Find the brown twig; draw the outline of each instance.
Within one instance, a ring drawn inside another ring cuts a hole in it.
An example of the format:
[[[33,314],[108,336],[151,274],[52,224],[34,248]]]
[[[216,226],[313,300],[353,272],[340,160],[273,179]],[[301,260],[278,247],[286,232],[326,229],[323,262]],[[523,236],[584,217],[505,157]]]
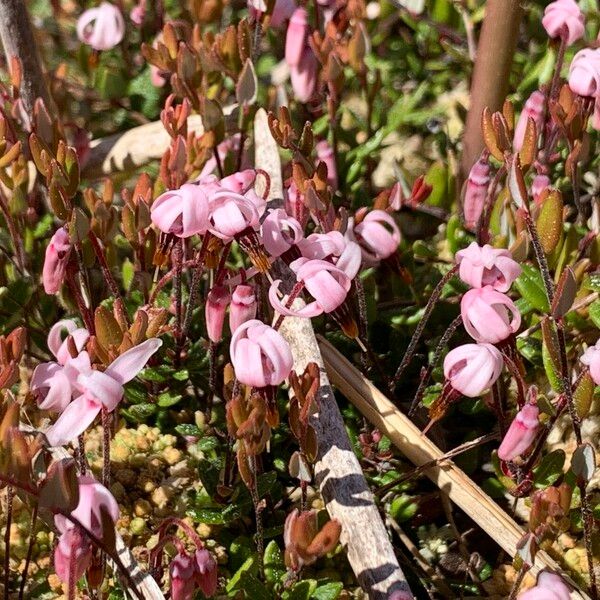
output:
[[[510,71],[517,42],[522,13],[521,0],[488,0],[485,6],[486,12],[479,40],[471,85],[471,102],[463,135],[463,148],[460,171],[460,182],[464,181],[484,146],[481,130],[481,118],[484,108],[488,107],[493,111],[500,109],[508,89]]]

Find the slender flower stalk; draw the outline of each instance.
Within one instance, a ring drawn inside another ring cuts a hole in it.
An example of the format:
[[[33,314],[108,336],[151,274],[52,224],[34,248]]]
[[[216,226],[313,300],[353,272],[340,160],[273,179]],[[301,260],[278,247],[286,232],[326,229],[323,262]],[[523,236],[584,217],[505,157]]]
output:
[[[410,363],[414,355],[416,348],[425,329],[427,323],[440,297],[445,286],[456,274],[460,265],[456,265],[443,276],[434,289],[425,307],[424,312],[411,339],[408,347],[404,354],[402,361],[397,369],[392,381],[392,385],[397,386],[406,368]]]

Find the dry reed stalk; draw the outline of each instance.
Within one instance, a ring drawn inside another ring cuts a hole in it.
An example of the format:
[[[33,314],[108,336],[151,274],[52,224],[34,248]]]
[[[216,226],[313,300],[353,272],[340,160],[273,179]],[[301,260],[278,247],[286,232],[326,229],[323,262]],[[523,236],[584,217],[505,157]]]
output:
[[[405,457],[418,467],[433,461],[441,461],[439,465],[425,470],[424,474],[511,556],[515,556],[517,545],[525,531],[486,494],[460,469],[450,460],[443,460],[444,453],[432,442],[377,388],[366,378],[339,352],[319,335],[319,344],[328,375],[331,381],[370,422],[389,438]],[[532,570],[534,574],[545,568],[561,573],[561,566],[544,551],[538,551]],[[582,598],[590,597],[562,572],[564,578],[579,592]]]
[[[293,355],[295,372],[302,373],[309,362],[318,364],[321,372],[318,396],[318,413],[311,417],[311,424],[315,430],[318,442],[318,459],[314,466],[315,480],[331,517],[337,519],[342,525],[341,541],[345,548],[349,562],[362,588],[375,600],[386,600],[393,591],[409,591],[409,586],[399,565],[386,529],[346,432],[332,389],[325,372],[320,352],[310,319],[286,317],[279,330],[289,344]],[[259,108],[254,121],[255,167],[265,170],[271,177],[269,199],[271,206],[281,204],[283,191],[280,157],[277,145],[270,132],[265,111]],[[291,289],[295,278],[289,268],[279,260],[273,267],[274,276],[283,280],[286,289]],[[299,309],[303,304],[303,300],[297,299],[293,306]]]

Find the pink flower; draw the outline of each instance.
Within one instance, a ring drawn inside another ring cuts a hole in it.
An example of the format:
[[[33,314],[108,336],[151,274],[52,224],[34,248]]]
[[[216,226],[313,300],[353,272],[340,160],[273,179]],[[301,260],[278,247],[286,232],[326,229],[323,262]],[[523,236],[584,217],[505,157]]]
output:
[[[504,437],[498,449],[498,456],[501,460],[510,461],[523,454],[531,445],[535,439],[539,426],[539,410],[536,404],[525,404],[516,415]]]
[[[92,477],[87,475],[80,475],[78,479],[79,489],[79,501],[76,508],[71,512],[71,516],[82,525],[83,530],[63,515],[55,515],[54,520],[60,535],[54,558],[56,574],[62,581],[68,584],[69,580],[71,559],[75,560],[75,576],[76,580],[80,579],[90,564],[92,556],[92,547],[90,539],[85,533],[90,533],[97,538],[101,539],[105,536],[104,527],[105,521],[102,515],[107,515],[115,523],[119,517],[119,509],[115,500],[109,491]]]
[[[600,338],[594,346],[588,348],[581,357],[581,362],[589,367],[591,377],[596,385],[600,385]]]
[[[184,184],[179,189],[165,192],[154,201],[151,208],[151,218],[156,227],[164,233],[169,233],[181,238],[186,238],[196,234],[202,234],[206,232],[209,226],[209,204],[207,196],[201,186],[193,184]]]
[[[314,317],[324,313],[331,313],[342,305],[351,287],[351,278],[340,268],[327,261],[315,259],[300,258],[289,265],[296,273],[297,281],[301,282],[315,300],[298,310],[287,308],[277,295],[281,281],[279,280],[274,281],[269,290],[269,299],[274,309],[279,313],[285,316],[306,317]]]
[[[253,184],[256,178],[256,172],[252,169],[245,169],[245,170],[234,173],[220,180],[220,184],[221,188],[241,194],[245,194]]]
[[[217,588],[218,578],[218,571],[217,564],[211,553],[204,548],[196,550],[194,556],[196,576],[196,581],[204,596],[208,598],[215,594]]]
[[[145,17],[146,11],[146,0],[141,0],[130,10],[130,19],[137,27],[141,27],[143,23]]]
[[[361,248],[363,259],[366,264],[377,264],[379,261],[387,258],[396,252],[401,240],[400,232],[394,218],[388,213],[382,210],[373,210],[367,214],[363,220],[357,225],[353,229]]]
[[[472,289],[465,293],[461,301],[461,315],[465,329],[476,341],[493,344],[503,341],[519,329],[521,322],[521,315],[517,308],[510,298],[488,286]]]
[[[518,596],[518,600],[570,600],[571,596],[570,590],[562,578],[557,574],[543,569],[539,574],[537,580],[536,585]]]
[[[233,292],[231,300],[229,319],[230,332],[234,333],[240,325],[250,320],[255,318],[257,310],[257,304],[253,286],[242,284],[237,286]]]
[[[468,228],[473,229],[477,226],[484,208],[490,179],[490,166],[486,159],[479,159],[471,168],[465,187],[465,192],[463,200],[463,210],[465,223]]]
[[[59,579],[68,586],[71,572],[71,560],[73,559],[75,564],[74,573],[75,581],[78,581],[84,574],[91,564],[92,556],[92,547],[88,539],[78,529],[71,529],[60,535],[54,554],[54,566],[55,572]]]
[[[322,161],[327,167],[327,181],[334,191],[338,189],[338,180],[337,171],[334,152],[333,149],[327,141],[323,140],[318,142],[315,146],[318,161]]]
[[[304,239],[299,241],[298,245],[303,257],[311,259],[324,259],[332,257],[339,257],[343,252],[346,247],[347,241],[339,231],[331,231],[327,233],[315,233],[311,234]]]
[[[491,387],[499,377],[503,367],[503,360],[499,351],[492,344],[484,343],[480,344],[466,344],[453,349],[446,355],[443,366],[445,377],[453,388],[465,396],[470,397],[478,397]]]
[[[551,182],[548,176],[543,174],[537,174],[534,178],[532,183],[531,190],[531,194],[535,203],[538,204],[538,199],[540,195],[546,188],[550,186]]]
[[[161,340],[153,337],[125,352],[112,362],[104,372],[92,369],[88,352],[81,352],[77,358],[69,360],[65,366],[65,372],[74,389],[81,394],[67,406],[54,424],[46,432],[46,437],[51,446],[64,445],[77,437],[91,424],[103,408],[111,412],[116,408],[124,393],[123,385],[133,379],[162,344]]]
[[[259,223],[259,213],[255,204],[252,200],[241,194],[226,190],[222,190],[212,195],[210,199],[210,211],[209,220],[211,233],[227,242],[231,241],[239,234],[249,228],[253,229],[257,227]]]
[[[59,291],[64,281],[71,252],[72,246],[68,232],[63,228],[56,231],[52,237],[46,249],[42,278],[44,289],[47,294],[54,294]]]
[[[536,123],[536,130],[539,135],[543,122],[545,99],[544,94],[537,89],[530,95],[525,104],[517,122],[515,129],[513,141],[513,147],[516,152],[520,151],[523,145],[527,125],[529,117]]]
[[[169,569],[171,583],[171,600],[189,600],[193,598],[197,586],[201,589],[205,597],[209,598],[216,592],[218,580],[217,563],[207,549],[201,548],[196,551],[193,557],[183,551],[179,552],[171,562]]]
[[[83,328],[79,328],[75,322],[70,320],[61,320],[52,327],[48,336],[48,347],[58,361],[39,364],[34,370],[30,385],[31,391],[36,393],[39,409],[61,412],[67,407],[72,395],[72,380],[69,368],[65,369],[65,365],[70,361],[71,357],[69,350],[69,339],[61,340],[62,331],[66,330],[77,353],[81,352],[89,338],[89,332]]]
[[[295,96],[298,101],[304,103],[308,102],[314,94],[317,86],[318,68],[318,61],[313,51],[309,46],[305,46],[298,64],[290,66],[290,73],[292,88]]]
[[[299,222],[294,218],[289,216],[284,209],[271,209],[261,225],[261,236],[264,247],[271,256],[275,258],[280,256],[303,239],[304,235],[303,229]]]
[[[171,596],[172,600],[192,600],[196,587],[195,577],[196,573],[195,563],[190,555],[184,551],[178,553],[170,563],[169,570],[171,585]]]
[[[205,308],[205,315],[208,337],[214,343],[218,343],[221,339],[226,310],[231,298],[228,289],[220,285],[212,288],[208,293]]]
[[[237,328],[233,334],[230,346],[230,354],[237,378],[243,384],[259,388],[279,385],[288,377],[293,365],[293,358],[288,344],[282,336],[272,328],[258,320],[253,319],[245,322]]]
[[[291,17],[287,30],[285,48],[285,60],[290,68],[296,67],[300,64],[310,30],[307,9],[300,7],[295,9]]]
[[[551,38],[555,38],[560,37],[565,39],[567,45],[572,45],[574,42],[583,37],[585,29],[585,21],[584,16],[575,0],[556,0],[548,5],[545,9],[542,23],[546,31]]]
[[[582,49],[574,57],[570,65],[568,81],[569,86],[574,93],[584,97],[597,97],[600,91],[600,49]]]
[[[460,266],[459,273],[461,280],[474,288],[481,288],[487,286],[491,286],[499,292],[507,292],[512,284],[521,273],[521,268],[517,262],[513,260],[510,251],[503,249],[496,249],[487,244],[482,247],[473,241],[467,248],[456,253],[456,261]]]
[[[119,519],[119,506],[109,490],[91,476],[87,475],[78,475],[79,491],[79,502],[71,514],[82,526],[88,532],[99,538],[103,538],[104,534],[102,513],[109,515],[114,524]],[[55,525],[61,534],[73,529],[77,526],[63,515],[57,514],[54,518]]]
[[[117,7],[107,2],[102,2],[98,7],[92,8],[85,11],[79,18],[77,22],[77,34],[80,41],[88,45],[98,51],[110,50],[120,43],[124,36],[125,30],[125,25],[124,20],[120,11]]]

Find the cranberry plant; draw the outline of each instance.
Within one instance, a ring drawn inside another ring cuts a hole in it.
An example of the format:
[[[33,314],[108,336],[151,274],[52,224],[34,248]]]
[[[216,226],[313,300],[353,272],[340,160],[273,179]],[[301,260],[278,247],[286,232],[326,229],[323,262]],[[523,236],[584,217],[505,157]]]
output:
[[[527,7],[513,63],[510,97],[480,114],[480,155],[463,179],[458,165],[471,62],[484,59],[474,46],[485,3],[442,0],[392,3],[365,0],[132,2],[33,3],[31,10],[47,72],[48,101],[26,99],[27,61],[7,54],[0,92],[0,390],[0,484],[3,496],[3,597],[34,598],[207,597],[304,599],[447,597],[567,598],[575,588],[597,598],[599,500],[595,473],[600,375],[599,189],[596,129],[600,128],[600,50],[595,46],[600,14],[594,2],[563,0]],[[406,580],[383,593],[365,588],[343,553],[349,544],[344,526],[325,509],[345,488],[323,491],[314,473],[323,453],[317,430],[324,373],[319,354],[299,369],[294,351],[305,342],[286,335],[285,323],[307,322],[345,355],[523,528],[515,556],[508,557],[431,483],[339,393],[337,397],[347,434],[378,505]],[[534,578],[543,549],[557,562]],[[265,162],[264,138],[272,153]]]

